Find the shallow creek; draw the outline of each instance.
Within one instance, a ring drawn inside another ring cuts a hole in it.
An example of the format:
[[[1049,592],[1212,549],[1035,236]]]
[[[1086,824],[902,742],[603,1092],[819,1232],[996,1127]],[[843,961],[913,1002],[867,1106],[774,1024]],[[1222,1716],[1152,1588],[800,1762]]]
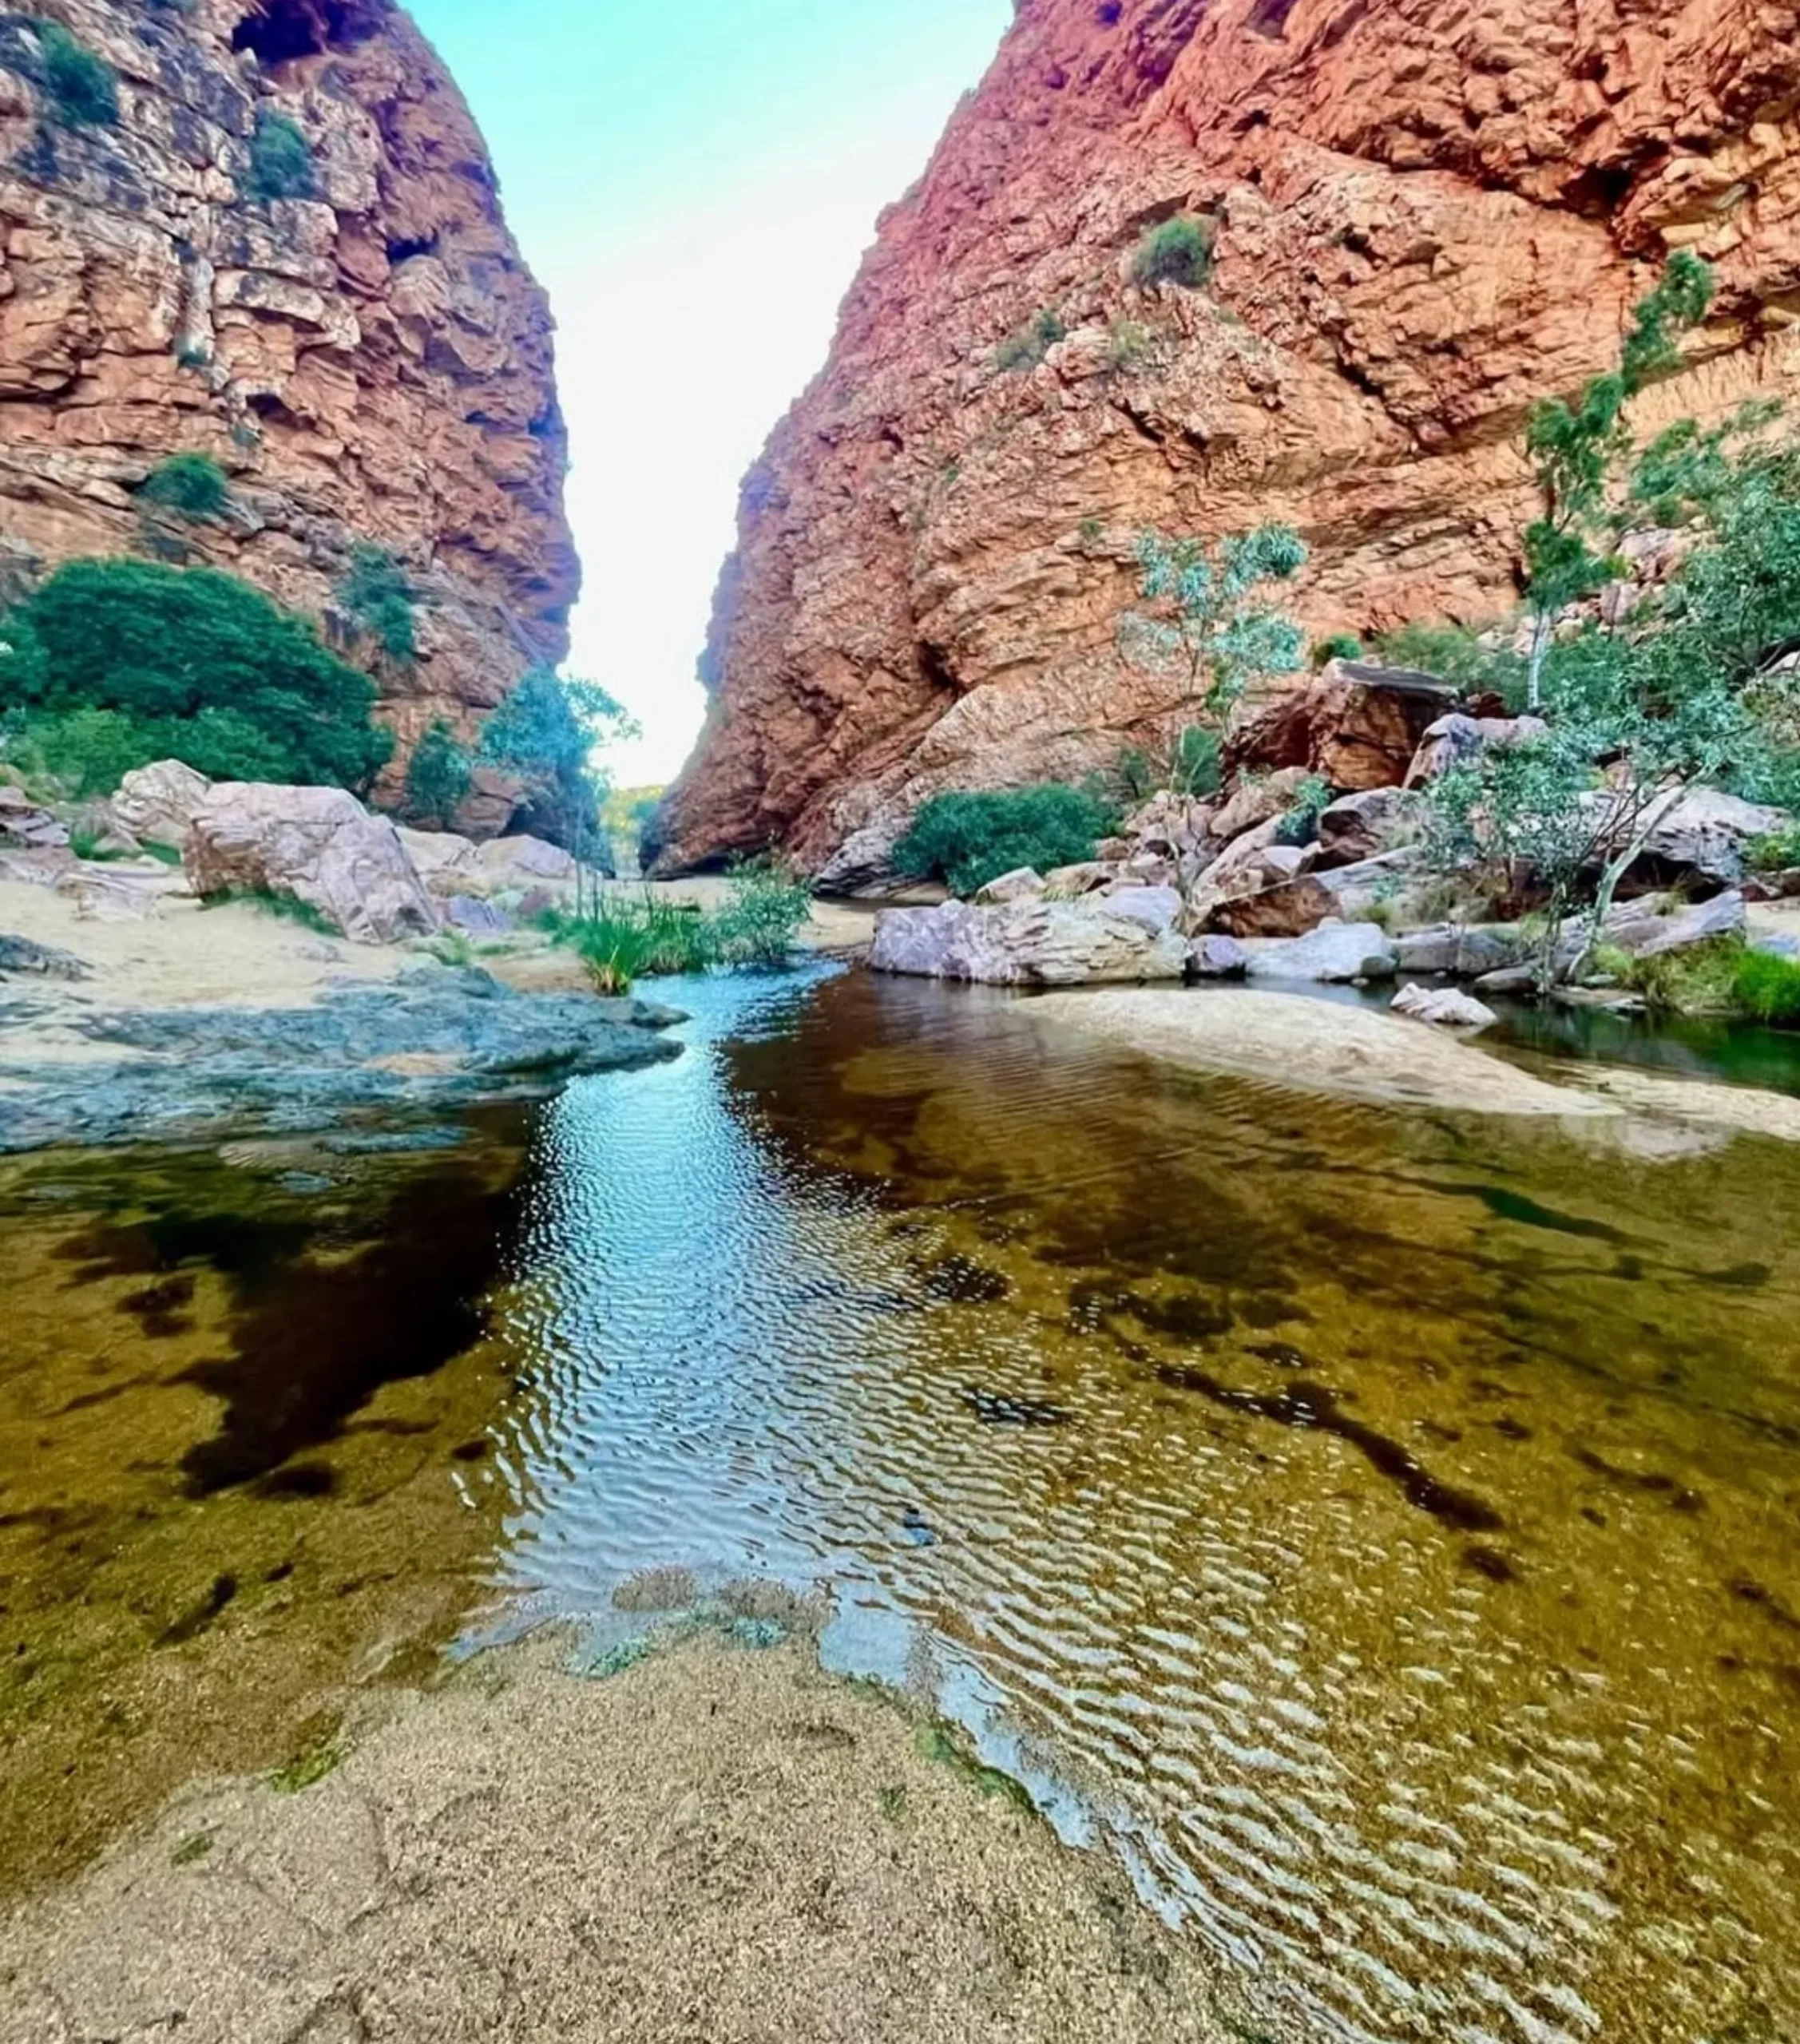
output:
[[[1030,1002],[855,975],[659,985],[695,1013],[679,1063],[581,1081],[546,1109],[478,1119],[454,1148],[369,1154],[266,1142],[220,1153],[26,1159],[0,1175],[0,1852],[12,1886],[65,1872],[194,1769],[266,1766],[318,1736],[320,1698],[557,1616],[608,1643],[642,1622],[613,1606],[621,1581],[664,1566],[829,1586],[828,1663],[927,1689],[1071,1837],[1124,1856],[1147,1901],[1206,1940],[1314,2034],[1395,2044],[1768,2043],[1800,2034],[1800,1149],[1618,1122],[1549,1126],[1386,1111],[1164,1068],[1033,1020]]]

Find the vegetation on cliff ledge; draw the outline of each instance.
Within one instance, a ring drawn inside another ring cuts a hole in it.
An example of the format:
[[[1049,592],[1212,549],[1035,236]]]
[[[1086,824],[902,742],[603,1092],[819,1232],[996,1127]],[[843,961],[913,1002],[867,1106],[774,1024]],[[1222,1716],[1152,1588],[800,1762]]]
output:
[[[6,752],[20,763],[61,778],[82,795],[109,792],[127,770],[159,759],[176,758],[215,778],[333,784],[364,792],[392,753],[393,735],[371,721],[376,694],[370,679],[327,650],[311,625],[234,576],[213,569],[180,570],[131,560],[80,560],[65,564],[0,621],[0,701]]]

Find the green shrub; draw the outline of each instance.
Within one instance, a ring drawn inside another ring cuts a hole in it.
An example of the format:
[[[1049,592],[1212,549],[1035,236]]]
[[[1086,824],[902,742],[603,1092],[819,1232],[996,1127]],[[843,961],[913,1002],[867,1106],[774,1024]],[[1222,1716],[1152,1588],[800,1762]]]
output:
[[[541,668],[528,672],[483,727],[478,759],[515,774],[525,782],[527,798],[525,822],[531,830],[581,853],[597,828],[598,804],[605,791],[591,763],[596,750],[605,743],[634,736],[637,727],[620,705],[599,684]]]
[[[295,923],[321,936],[336,937],[343,934],[335,923],[319,909],[296,897],[266,889],[227,889],[204,897],[200,904],[203,909],[212,909],[233,903],[253,907],[265,915]]]
[[[405,783],[406,812],[413,821],[447,827],[470,790],[473,766],[469,753],[457,741],[447,722],[441,717],[433,720],[416,745],[407,766]]]
[[[1750,842],[1746,853],[1746,863],[1752,871],[1762,873],[1781,872],[1800,866],[1800,826],[1792,826],[1782,831],[1758,838]]]
[[[554,941],[574,950],[586,966],[599,992],[624,993],[638,978],[703,972],[720,965],[776,965],[787,962],[799,929],[810,914],[811,893],[807,885],[771,862],[741,865],[732,872],[725,901],[712,913],[645,891],[637,897],[604,894],[593,905],[578,913],[551,909],[539,921]]]
[[[0,626],[0,639],[16,649],[0,670],[8,676],[7,703],[22,711],[43,754],[95,793],[107,778],[156,758],[174,757],[215,778],[331,783],[363,790],[391,755],[392,735],[370,722],[375,693],[368,678],[326,650],[309,624],[235,577],[212,569],[181,571],[138,561],[83,560],[62,566]],[[103,724],[83,714],[105,713]]]
[[[1308,775],[1296,788],[1291,804],[1278,824],[1275,840],[1283,846],[1299,846],[1310,843],[1317,836],[1318,819],[1332,799],[1332,791],[1328,783],[1318,775]]]
[[[1122,372],[1137,365],[1149,355],[1154,342],[1150,329],[1139,322],[1122,317],[1115,319],[1109,329],[1106,353],[1107,367],[1116,372]]]
[[[1003,371],[1014,371],[1035,367],[1044,361],[1050,348],[1066,337],[1067,328],[1060,315],[1053,308],[1041,309],[1032,320],[998,343],[995,356],[996,366]]]
[[[229,503],[229,484],[224,472],[212,458],[198,451],[175,454],[158,463],[137,491],[138,500],[168,511],[190,522],[205,522],[221,517]]]
[[[1142,287],[1167,282],[1191,289],[1204,285],[1211,273],[1216,229],[1211,220],[1181,215],[1148,228],[1140,240],[1132,258],[1131,273],[1133,281]]]
[[[291,118],[272,109],[260,109],[250,147],[250,163],[244,188],[247,196],[260,202],[316,196],[317,182],[311,149],[303,132]]]
[[[1365,657],[1361,641],[1354,633],[1339,632],[1329,635],[1314,643],[1310,656],[1311,665],[1315,671],[1321,669],[1334,660],[1358,660]]]
[[[54,118],[62,126],[116,125],[120,117],[117,78],[112,67],[59,23],[43,22],[35,25],[42,55],[43,82]]]
[[[1742,1014],[1765,1025],[1779,1027],[1800,1026],[1800,964],[1772,953],[1746,948],[1737,955],[1731,988],[1735,1005]]]
[[[1222,742],[1217,731],[1197,725],[1186,727],[1178,735],[1172,751],[1169,785],[1176,793],[1200,798],[1217,793],[1222,782]]]
[[[1116,814],[1104,800],[1089,790],[1050,783],[1001,791],[941,793],[924,803],[894,848],[896,869],[922,877],[942,877],[956,893],[967,897],[990,879],[1017,868],[1029,866],[1041,872],[1093,858],[1096,842],[1116,828]]]
[[[356,625],[372,636],[384,652],[396,660],[410,662],[417,655],[414,608],[417,595],[402,567],[387,549],[369,542],[359,542],[353,548],[349,568],[338,585],[338,599]]]
[[[793,949],[797,933],[811,914],[812,889],[808,883],[774,862],[765,860],[742,863],[732,869],[726,900],[711,917],[712,940],[722,963],[772,965],[785,963]]]
[[[1423,671],[1467,688],[1523,685],[1523,664],[1513,656],[1496,653],[1481,645],[1478,636],[1463,627],[1446,624],[1410,623],[1381,636],[1378,644],[1384,662],[1394,667]]]

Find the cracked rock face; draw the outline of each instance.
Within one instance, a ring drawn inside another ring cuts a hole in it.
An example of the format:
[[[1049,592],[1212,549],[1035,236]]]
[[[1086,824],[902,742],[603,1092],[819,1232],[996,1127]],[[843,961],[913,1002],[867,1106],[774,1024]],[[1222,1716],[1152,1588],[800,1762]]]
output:
[[[1283,518],[1299,526],[1314,553],[1294,607],[1313,632],[1380,630],[1413,618],[1491,619],[1511,607],[1518,533],[1531,497],[1517,445],[1528,406],[1614,360],[1628,308],[1678,247],[1715,265],[1720,296],[1683,374],[1642,401],[1645,428],[1792,384],[1800,307],[1800,40],[1794,9],[1727,0],[1507,0],[1458,10],[1422,0],[1025,0],[989,77],[957,112],[926,176],[890,210],[845,306],[833,354],[743,485],[738,551],[722,577],[707,669],[716,694],[707,734],[660,823],[665,872],[775,840],[826,876],[874,873],[901,818],[934,790],[1077,774],[1170,719],[1172,687],[1122,656],[1116,627],[1136,596],[1132,539],[1143,525],[1213,536]],[[1131,252],[1146,225],[1184,212],[1214,224],[1215,265],[1204,291],[1131,283]],[[1008,370],[995,349],[1048,308],[1066,332]]]
[[[112,66],[117,77],[118,123],[70,125],[46,89],[37,12],[0,10],[0,598],[33,574],[77,555],[145,553],[224,566],[323,622],[329,640],[374,673],[403,749],[438,715],[466,735],[533,662],[561,659],[579,574],[561,501],[566,443],[556,400],[549,307],[506,229],[484,144],[457,89],[410,18],[385,0],[46,0],[42,8]],[[358,540],[390,549],[420,590],[415,662],[387,659],[334,600]],[[146,520],[133,493],[158,460],[185,450],[211,454],[231,476],[232,505],[220,522]],[[247,196],[252,136],[272,113],[292,121],[308,142],[315,196],[258,200]]]

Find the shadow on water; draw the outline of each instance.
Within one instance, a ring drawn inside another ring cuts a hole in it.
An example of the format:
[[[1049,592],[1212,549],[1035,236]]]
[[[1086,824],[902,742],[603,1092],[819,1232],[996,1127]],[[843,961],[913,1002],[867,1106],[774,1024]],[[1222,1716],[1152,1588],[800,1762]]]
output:
[[[0,1856],[8,1886],[65,1869],[192,1772],[263,1765],[282,1756],[348,1673],[409,1665],[407,1642],[445,1640],[465,1608],[494,1528],[450,1475],[472,1440],[482,1453],[503,1386],[482,1360],[485,1305],[513,1242],[522,1122],[495,1112],[451,1147],[345,1159],[302,1142],[251,1143],[226,1153],[143,1151],[25,1159],[0,1171],[0,1273],[9,1306],[0,1411]]]
[[[218,1432],[183,1455],[181,1468],[195,1495],[258,1480],[272,1493],[325,1495],[335,1485],[328,1464],[290,1466],[296,1456],[327,1444],[389,1384],[431,1373],[474,1345],[482,1332],[484,1303],[514,1232],[513,1189],[489,1189],[467,1167],[434,1161],[368,1214],[319,1220],[297,1198],[247,1212],[196,1205],[189,1190],[129,1219],[105,1218],[71,1236],[57,1254],[76,1267],[76,1282],[121,1276],[145,1281],[120,1302],[154,1339],[184,1331],[176,1309],[192,1297],[197,1271],[224,1281],[230,1353],[196,1359],[176,1375],[220,1401]]]

